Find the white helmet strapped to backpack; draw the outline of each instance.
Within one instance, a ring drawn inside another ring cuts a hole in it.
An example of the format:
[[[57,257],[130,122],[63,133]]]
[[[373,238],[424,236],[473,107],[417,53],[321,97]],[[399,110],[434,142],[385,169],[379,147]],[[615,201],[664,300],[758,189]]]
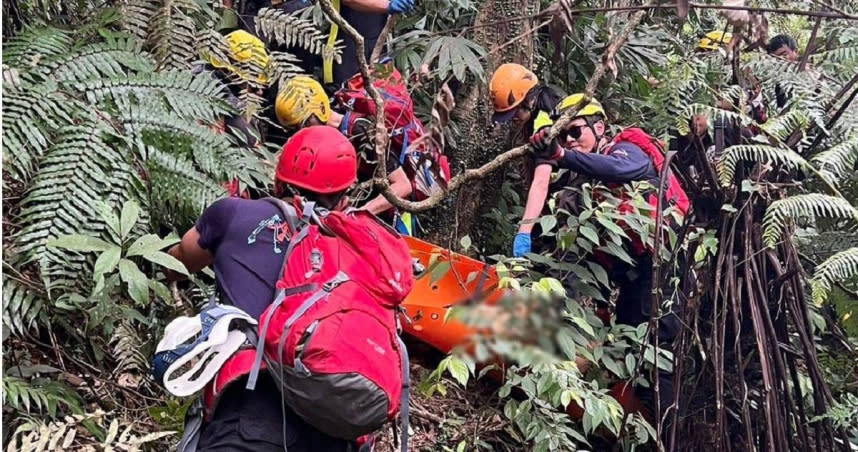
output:
[[[246,331],[257,324],[256,320],[244,311],[234,306],[226,305],[217,305],[212,303],[196,316],[192,317],[183,316],[175,319],[167,325],[162,339],[158,344],[152,363],[154,376],[171,394],[182,397],[191,395],[200,390],[217,374],[224,362],[249,341]]]

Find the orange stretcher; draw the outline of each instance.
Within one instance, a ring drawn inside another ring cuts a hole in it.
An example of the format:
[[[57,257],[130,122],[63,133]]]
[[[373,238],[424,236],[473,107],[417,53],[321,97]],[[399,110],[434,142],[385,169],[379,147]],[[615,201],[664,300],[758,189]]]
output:
[[[404,331],[410,335],[445,353],[449,353],[455,346],[466,343],[475,330],[457,319],[446,318],[448,310],[453,306],[468,303],[496,304],[503,294],[503,290],[498,287],[499,279],[493,266],[412,237],[404,237],[410,248],[412,258],[417,259],[426,270],[416,278],[413,289],[403,303],[408,319],[402,322]]]
[[[496,304],[505,292],[499,286],[499,278],[493,266],[412,237],[404,237],[410,248],[412,258],[418,259],[425,271],[416,278],[412,291],[402,303],[408,319],[403,319],[402,325],[405,332],[419,340],[445,353],[449,353],[456,346],[467,344],[476,329],[454,318],[446,318],[448,310],[453,306],[469,303]],[[641,412],[648,417],[648,412],[626,382],[616,382],[608,393],[616,399],[626,411]],[[581,419],[584,413],[583,408],[572,401],[565,412],[575,419]]]

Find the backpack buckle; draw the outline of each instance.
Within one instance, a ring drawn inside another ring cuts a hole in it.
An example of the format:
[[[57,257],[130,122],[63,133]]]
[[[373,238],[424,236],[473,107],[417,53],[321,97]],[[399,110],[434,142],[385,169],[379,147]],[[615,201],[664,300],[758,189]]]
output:
[[[340,271],[330,280],[322,285],[322,289],[326,292],[330,292],[340,285],[346,282],[350,279],[344,272]]]

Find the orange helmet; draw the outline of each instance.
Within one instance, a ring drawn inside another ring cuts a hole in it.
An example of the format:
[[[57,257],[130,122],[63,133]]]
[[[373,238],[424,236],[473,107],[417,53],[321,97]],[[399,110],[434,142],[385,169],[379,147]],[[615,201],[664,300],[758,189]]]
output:
[[[515,109],[523,102],[528,92],[539,83],[535,74],[523,66],[515,63],[506,63],[496,69],[490,82],[490,95],[495,112],[492,119],[496,122],[508,122],[514,115]]]

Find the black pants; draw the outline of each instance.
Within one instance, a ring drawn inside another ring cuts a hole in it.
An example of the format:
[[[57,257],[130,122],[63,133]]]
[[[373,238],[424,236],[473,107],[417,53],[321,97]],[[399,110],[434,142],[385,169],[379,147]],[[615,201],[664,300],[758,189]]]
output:
[[[613,266],[611,273],[612,279],[617,283],[619,290],[616,306],[616,320],[618,324],[625,324],[635,327],[650,320],[653,314],[652,309],[651,294],[653,286],[653,269],[651,256],[642,256],[634,267],[624,263],[618,263]],[[658,369],[657,378],[659,387],[660,413],[656,413],[654,381],[648,378],[651,384],[650,388],[638,387],[634,391],[644,404],[651,409],[655,422],[659,421],[673,398],[673,373]],[[659,349],[673,351],[673,344],[681,328],[679,300],[674,300],[669,307],[663,306],[658,322]],[[672,286],[662,288],[662,300],[671,300],[673,293]],[[663,431],[669,431],[669,425],[664,425]]]
[[[265,374],[261,374],[256,389],[250,392],[244,388],[244,381],[239,381],[231,385],[224,393],[217,407],[212,420],[204,425],[201,434],[198,450],[202,452],[281,452],[285,450],[289,452],[350,452],[358,450],[353,442],[328,436],[306,423],[286,406],[284,420],[280,394],[272,379]]]

